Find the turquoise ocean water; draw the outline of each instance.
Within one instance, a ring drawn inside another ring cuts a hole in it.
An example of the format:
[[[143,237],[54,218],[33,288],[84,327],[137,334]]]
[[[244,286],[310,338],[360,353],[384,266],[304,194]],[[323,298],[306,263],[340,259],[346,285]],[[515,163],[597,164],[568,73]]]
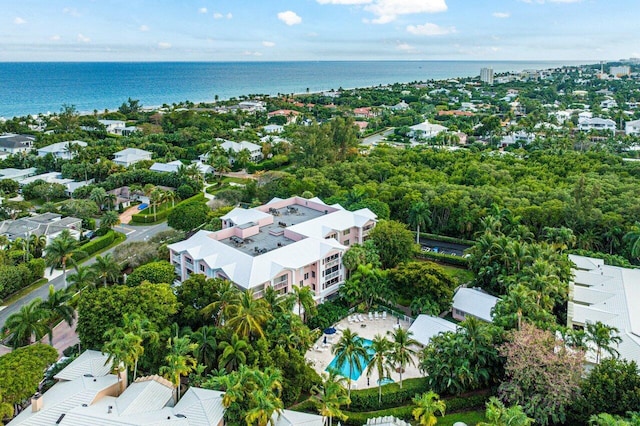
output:
[[[535,62],[431,61],[358,61],[328,62],[203,62],[81,63],[34,62],[28,63],[0,63],[0,117],[9,118],[18,115],[58,112],[63,104],[75,105],[78,110],[84,112],[116,108],[130,97],[141,101],[144,106],[155,106],[188,100],[193,102],[213,101],[216,95],[222,100],[243,95],[256,94],[301,93],[307,90],[313,91],[371,86],[382,84],[477,76],[481,67],[492,66],[495,72],[518,71],[525,69],[539,69],[578,64],[574,62]]]

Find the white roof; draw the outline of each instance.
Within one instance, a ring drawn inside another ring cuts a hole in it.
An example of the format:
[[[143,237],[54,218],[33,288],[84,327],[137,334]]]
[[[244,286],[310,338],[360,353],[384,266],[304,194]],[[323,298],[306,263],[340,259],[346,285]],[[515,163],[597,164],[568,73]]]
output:
[[[430,134],[437,133],[448,130],[448,128],[444,126],[437,124],[430,123],[427,121],[416,125],[411,126],[410,129],[417,131],[421,131]]]
[[[272,216],[259,210],[254,208],[250,209],[247,209],[236,207],[228,213],[220,217],[221,220],[231,220],[235,226],[242,225],[253,222],[257,223],[261,219],[267,218]]]
[[[107,375],[111,370],[111,363],[107,363],[108,355],[95,350],[86,350],[69,364],[62,370],[53,377],[56,379],[69,381],[81,377],[86,374],[90,374],[95,377],[99,377]]]
[[[60,142],[48,145],[38,149],[38,152],[50,153],[54,153],[61,152],[65,151],[69,145],[76,145],[86,147],[87,143],[83,141],[75,140],[73,141],[68,141]]]
[[[195,260],[202,260],[213,270],[219,269],[233,282],[247,289],[257,286],[278,275],[286,268],[297,269],[324,257],[334,249],[347,249],[333,239],[327,240],[322,239],[306,238],[285,246],[258,256],[252,256],[210,237],[213,232],[201,230],[189,239],[184,241],[169,245],[169,249],[178,252],[186,252]]]
[[[340,210],[291,226],[288,229],[294,232],[308,237],[319,238],[324,238],[333,231],[341,231],[355,227],[362,227],[369,221],[375,220],[377,217],[372,211],[367,208],[361,209],[352,212],[340,209]]]
[[[593,270],[604,264],[604,260],[592,258],[570,254],[568,256],[570,261],[575,264],[578,269],[587,270]]]
[[[409,328],[409,331],[413,333],[413,338],[425,347],[430,342],[431,338],[441,333],[447,332],[449,331],[454,332],[458,329],[457,325],[444,319],[423,314],[420,314]]]
[[[492,322],[491,312],[499,299],[482,291],[471,288],[459,288],[453,298],[453,308],[461,311],[488,322]]]
[[[246,141],[238,142],[228,141],[229,140],[222,142],[221,146],[224,150],[228,151],[230,149],[237,153],[245,149],[250,151],[261,150],[261,148],[259,145]]]
[[[114,409],[119,416],[137,415],[160,410],[173,399],[173,387],[167,380],[157,376],[152,376],[140,379],[130,385],[117,399]]]
[[[11,168],[7,168],[3,169],[0,169],[0,179],[14,179],[29,175],[35,174],[37,170],[36,168],[19,169]]]
[[[324,426],[324,421],[322,417],[318,415],[299,412],[294,411],[290,410],[285,410],[280,414],[274,413],[273,417],[275,420],[275,426]]]
[[[149,151],[144,150],[136,148],[127,148],[122,150],[115,153],[114,155],[115,157],[134,156],[145,156],[153,154]]]
[[[202,426],[217,425],[223,418],[224,412],[224,408],[221,400],[224,393],[217,391],[191,387],[182,397],[173,409],[174,414],[183,414],[188,420],[190,426]]]

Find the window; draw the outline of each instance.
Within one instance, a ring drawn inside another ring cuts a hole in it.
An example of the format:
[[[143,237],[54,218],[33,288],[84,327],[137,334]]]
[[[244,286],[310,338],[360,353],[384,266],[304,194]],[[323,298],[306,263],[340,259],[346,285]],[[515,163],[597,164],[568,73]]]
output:
[[[343,236],[349,235],[351,230],[350,228],[345,230],[344,230],[342,234],[343,234]]]
[[[315,271],[311,271],[311,277],[314,278],[316,277],[316,273]]]
[[[315,291],[316,290],[316,286],[315,283],[312,283],[312,290]]]
[[[201,272],[205,272],[205,265],[201,264],[200,263],[199,268]]]
[[[344,241],[344,245],[347,246],[351,245],[350,244],[350,240],[348,239]]]
[[[305,273],[304,276],[304,280],[308,280],[309,278],[309,273]]]

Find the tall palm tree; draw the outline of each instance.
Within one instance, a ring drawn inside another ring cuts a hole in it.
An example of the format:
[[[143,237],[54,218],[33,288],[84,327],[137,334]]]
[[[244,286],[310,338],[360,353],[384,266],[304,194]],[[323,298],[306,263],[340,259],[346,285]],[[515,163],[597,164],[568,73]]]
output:
[[[292,292],[290,296],[294,303],[298,305],[298,315],[305,323],[307,318],[307,313],[314,315],[317,310],[316,306],[316,302],[314,298],[314,294],[310,287],[302,286],[295,286],[295,284],[292,288]],[[305,312],[303,318],[302,310],[304,308]]]
[[[341,406],[350,404],[351,401],[344,386],[345,378],[339,375],[334,371],[330,371],[328,374],[324,372],[322,386],[314,386],[311,390],[312,395],[310,399],[317,408],[321,416],[325,419],[329,418],[329,426],[332,426],[332,419],[335,417],[342,420],[346,420],[347,416],[340,410]]]
[[[133,380],[137,379],[137,370],[139,358],[144,354],[144,348],[141,342],[146,341],[152,344],[158,343],[159,338],[159,334],[154,330],[154,326],[148,318],[140,316],[139,314],[133,314],[125,313],[123,316],[123,329],[125,333],[131,334],[140,338],[140,347],[136,346],[136,350],[134,354],[134,365]]]
[[[52,240],[46,248],[46,254],[45,258],[47,265],[51,267],[51,273],[56,266],[61,265],[63,270],[63,278],[64,288],[67,288],[66,271],[67,262],[73,261],[73,254],[78,245],[78,241],[72,237],[69,230],[64,229],[59,236]]]
[[[417,232],[416,233],[416,244],[419,244],[420,228],[427,228],[431,223],[431,212],[427,203],[423,201],[419,201],[411,205],[408,214],[408,219],[410,226],[415,227]]]
[[[217,325],[221,326],[225,324],[225,320],[231,317],[232,312],[239,303],[241,293],[229,280],[224,280],[218,286],[213,296],[214,302],[213,302],[202,309],[202,312],[205,317],[210,318],[214,317]]]
[[[283,408],[283,404],[280,397],[282,390],[282,376],[279,370],[272,368],[267,368],[262,372],[255,372],[252,378],[256,389],[253,393],[251,407],[247,412],[245,419],[248,425],[256,421],[259,426],[266,426],[270,421],[273,425],[273,413],[281,414]]]
[[[336,366],[340,369],[344,368],[345,362],[349,367],[349,376],[347,377],[348,389],[348,396],[350,399],[351,383],[354,367],[361,371],[363,370],[366,365],[369,356],[362,340],[357,333],[353,332],[348,328],[347,328],[333,348],[332,352],[336,357]]]
[[[191,334],[191,340],[198,345],[196,350],[193,352],[199,365],[202,365],[209,369],[213,368],[213,362],[215,358],[216,352],[218,346],[215,337],[215,327],[206,325],[204,325],[195,332]]]
[[[420,426],[433,426],[437,424],[436,412],[443,416],[445,415],[446,403],[439,399],[439,395],[432,391],[429,391],[413,398],[413,402],[416,406],[412,412],[414,419],[418,421]]]
[[[636,222],[630,231],[625,234],[622,240],[628,244],[629,244],[630,248],[630,252],[631,256],[637,259],[640,259],[640,222]]]
[[[210,161],[209,163],[214,169],[220,180],[222,180],[223,174],[228,172],[231,170],[228,157],[222,155],[218,155],[214,157],[210,157]]]
[[[242,337],[249,337],[253,336],[260,337],[264,337],[263,327],[271,315],[266,308],[265,302],[261,299],[255,299],[253,291],[251,289],[241,293],[238,305],[236,305],[232,312],[232,316],[228,321],[226,325]]]
[[[48,315],[47,311],[41,308],[41,299],[37,298],[26,305],[21,307],[19,311],[9,316],[1,330],[2,335],[8,333],[10,345],[15,349],[21,346],[25,346],[39,340],[50,331],[46,322]]]
[[[112,369],[118,372],[118,384],[120,381],[120,372],[126,372],[131,364],[134,364],[144,351],[142,344],[142,338],[132,333],[127,333],[121,328],[117,328],[106,331],[105,335],[106,340],[101,352],[109,355],[104,365],[111,363]]]
[[[163,192],[162,190],[158,188],[154,188],[149,195],[149,199],[151,204],[153,208],[154,217],[154,221],[158,220],[157,219],[157,206],[162,203],[164,197]]]
[[[596,363],[599,364],[603,350],[616,358],[620,353],[613,347],[613,344],[618,345],[622,340],[620,336],[618,335],[619,331],[616,327],[606,325],[599,321],[594,323],[588,322],[586,325],[586,339],[596,345]]]
[[[40,308],[44,310],[48,313],[49,318],[54,318],[59,317],[71,327],[76,316],[74,308],[69,303],[72,298],[72,294],[66,290],[56,290],[53,284],[50,284],[49,289],[48,298],[40,303]],[[49,328],[49,344],[52,345],[53,335],[53,328]]]
[[[237,334],[233,334],[229,342],[225,341],[221,342],[219,346],[221,353],[218,359],[218,364],[219,368],[224,368],[230,372],[237,369],[240,366],[246,363],[246,353],[249,349],[249,345],[246,340],[240,338]]]
[[[279,312],[281,313],[292,309],[292,308],[295,303],[291,298],[287,296],[282,294],[275,290],[270,286],[264,289],[263,298],[271,312]]]
[[[104,202],[106,203],[107,207],[109,210],[113,210],[115,206],[116,200],[117,202],[117,197],[115,194],[111,193],[107,193],[104,198]]]
[[[164,191],[164,198],[167,202],[170,201],[171,201],[172,205],[172,207],[175,207],[175,203],[176,195],[173,191],[167,190],[168,191]]]
[[[379,400],[379,406],[381,403],[381,397],[382,393],[381,388],[383,379],[391,375],[391,369],[392,365],[390,357],[391,346],[391,342],[381,335],[377,334],[374,338],[372,342],[371,348],[375,351],[368,363],[366,373],[369,378],[373,372],[376,371],[378,376]]]
[[[195,369],[197,362],[191,354],[195,350],[197,345],[191,342],[187,336],[182,338],[170,338],[167,347],[170,353],[165,357],[166,365],[160,366],[160,374],[171,381],[177,388],[177,396],[180,400],[180,381],[182,376],[186,376]]]
[[[412,347],[417,346],[418,342],[410,336],[414,334],[406,329],[398,328],[391,332],[392,340],[392,345],[390,353],[390,358],[398,370],[400,377],[400,388],[402,388],[403,379],[402,378],[402,374],[405,367],[410,364],[415,366],[415,361],[414,356],[416,355],[416,351]]]
[[[88,286],[95,287],[96,281],[96,276],[94,270],[89,266],[82,266],[76,265],[76,272],[68,277],[69,282],[78,290],[81,290]]]
[[[43,251],[47,244],[47,239],[45,235],[38,235],[32,234],[29,238],[29,246],[32,251],[33,249],[33,255],[36,259],[42,257]]]
[[[103,286],[106,287],[108,282],[116,282],[120,273],[121,269],[120,265],[115,261],[111,253],[107,253],[103,256],[98,255],[95,259],[95,262],[92,266],[93,271],[94,271],[98,278],[102,280]]]
[[[119,214],[114,210],[108,210],[101,216],[100,221],[100,228],[106,228],[110,229],[120,224]]]

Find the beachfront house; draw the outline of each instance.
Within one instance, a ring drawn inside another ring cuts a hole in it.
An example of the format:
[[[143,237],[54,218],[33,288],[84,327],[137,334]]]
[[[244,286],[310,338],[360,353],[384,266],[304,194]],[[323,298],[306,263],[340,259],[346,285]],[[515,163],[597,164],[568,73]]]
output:
[[[114,156],[113,162],[124,167],[128,167],[138,162],[151,159],[152,153],[141,149],[133,148],[127,148],[115,153]]]
[[[86,147],[87,143],[83,141],[76,140],[72,141],[69,141],[54,143],[38,149],[37,152],[39,157],[43,157],[49,154],[58,159],[69,160],[75,157],[74,146],[79,147]]]
[[[127,126],[125,121],[117,120],[98,120],[98,122],[105,126],[106,132],[111,134],[124,136],[128,136],[140,130],[135,126]]]
[[[345,270],[342,264],[342,256],[352,243],[364,243],[377,221],[377,216],[367,208],[350,212],[338,205],[328,205],[317,198],[310,199],[293,197],[286,199],[275,198],[265,205],[249,209],[236,208],[221,217],[222,229],[216,232],[200,231],[187,240],[169,245],[170,257],[180,281],[185,281],[193,272],[229,280],[242,290],[252,289],[257,297],[261,297],[268,286],[282,294],[291,292],[294,286],[305,286],[311,289],[317,301],[322,302],[327,297],[336,293],[344,282]]]

